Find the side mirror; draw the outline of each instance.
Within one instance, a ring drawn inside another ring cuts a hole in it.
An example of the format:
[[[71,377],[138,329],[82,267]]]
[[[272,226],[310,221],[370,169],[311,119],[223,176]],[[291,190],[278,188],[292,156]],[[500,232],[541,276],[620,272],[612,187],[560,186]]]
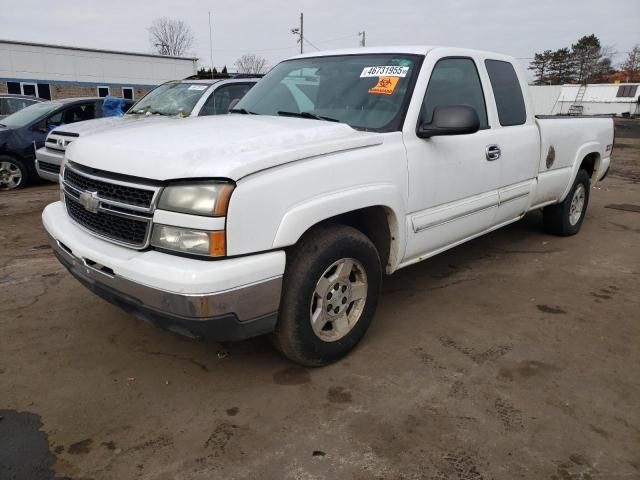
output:
[[[428,124],[423,124],[419,126],[416,133],[419,138],[429,138],[433,136],[470,134],[478,131],[480,127],[480,120],[474,108],[464,105],[452,105],[450,106],[441,106],[435,107],[433,114],[432,122]]]

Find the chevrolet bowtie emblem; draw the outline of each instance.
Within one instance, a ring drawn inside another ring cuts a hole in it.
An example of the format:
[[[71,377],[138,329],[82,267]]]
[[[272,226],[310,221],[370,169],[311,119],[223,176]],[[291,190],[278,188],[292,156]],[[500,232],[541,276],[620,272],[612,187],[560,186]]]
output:
[[[97,213],[99,206],[100,202],[98,197],[97,192],[82,192],[79,197],[79,203],[88,211],[92,213]]]

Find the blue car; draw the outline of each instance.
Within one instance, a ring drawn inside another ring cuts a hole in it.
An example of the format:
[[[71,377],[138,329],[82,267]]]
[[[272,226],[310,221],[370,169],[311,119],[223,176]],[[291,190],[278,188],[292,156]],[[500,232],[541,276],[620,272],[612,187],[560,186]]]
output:
[[[105,108],[111,104],[98,96],[88,98],[70,98],[36,103],[6,117],[0,120],[0,190],[11,190],[25,187],[31,182],[38,178],[35,165],[35,151],[43,146],[48,132],[54,128],[66,124],[103,117],[112,113],[113,108]],[[120,99],[124,104],[124,111],[130,107],[133,101]]]

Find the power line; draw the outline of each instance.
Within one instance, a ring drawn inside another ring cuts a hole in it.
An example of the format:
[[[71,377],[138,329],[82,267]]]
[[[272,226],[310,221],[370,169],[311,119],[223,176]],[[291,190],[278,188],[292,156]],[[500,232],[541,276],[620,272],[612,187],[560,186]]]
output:
[[[311,42],[306,38],[304,38],[304,41],[307,43],[315,49],[317,50],[315,51],[319,51],[321,50],[317,47]]]

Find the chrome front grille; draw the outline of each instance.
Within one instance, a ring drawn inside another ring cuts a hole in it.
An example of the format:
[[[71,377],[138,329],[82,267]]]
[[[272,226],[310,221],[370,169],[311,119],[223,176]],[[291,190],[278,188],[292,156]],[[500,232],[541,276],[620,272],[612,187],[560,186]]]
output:
[[[53,164],[48,162],[40,161],[38,161],[38,164],[41,170],[51,173],[58,175],[60,171],[60,165]]]
[[[124,204],[137,207],[150,208],[152,204],[155,191],[126,185],[118,183],[114,183],[93,177],[86,176],[71,169],[67,168],[64,173],[65,182],[78,190],[96,192],[102,199],[115,201]]]
[[[68,163],[64,168],[62,186],[64,190],[65,205],[69,216],[74,222],[92,234],[117,244],[139,249],[148,247],[151,232],[153,212],[156,198],[160,190],[159,186],[136,184],[90,173]]]

